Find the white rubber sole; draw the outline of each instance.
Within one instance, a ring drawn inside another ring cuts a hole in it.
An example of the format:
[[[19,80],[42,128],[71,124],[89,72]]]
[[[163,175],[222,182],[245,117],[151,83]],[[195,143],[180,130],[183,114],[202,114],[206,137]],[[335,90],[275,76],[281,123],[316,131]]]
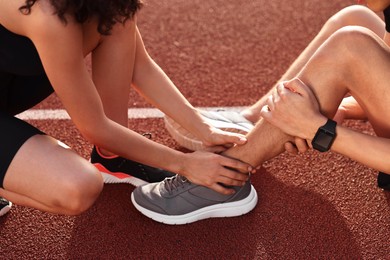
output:
[[[145,181],[132,176],[121,178],[119,178],[109,173],[101,172],[100,172],[103,178],[105,184],[119,184],[123,183],[126,184],[130,184],[136,187],[146,184],[148,184],[149,183]]]
[[[12,207],[12,202],[10,202],[8,206],[3,207],[0,211],[0,216],[2,216],[8,213],[9,211]]]
[[[132,202],[136,209],[146,216],[156,221],[164,224],[173,225],[179,225],[192,223],[201,220],[210,218],[214,218],[231,217],[240,216],[246,214],[252,210],[257,204],[258,199],[257,192],[251,184],[251,190],[249,195],[244,199],[239,201],[224,203],[208,206],[186,214],[173,216],[160,214],[149,210],[141,206],[135,201],[133,193],[131,194],[131,198]]]
[[[104,166],[99,163],[95,163],[94,166],[98,169],[102,176],[105,184],[118,184],[122,183],[126,184],[130,184],[136,187],[146,184],[148,184],[148,182],[130,175],[122,173],[119,173],[111,172],[104,167]]]

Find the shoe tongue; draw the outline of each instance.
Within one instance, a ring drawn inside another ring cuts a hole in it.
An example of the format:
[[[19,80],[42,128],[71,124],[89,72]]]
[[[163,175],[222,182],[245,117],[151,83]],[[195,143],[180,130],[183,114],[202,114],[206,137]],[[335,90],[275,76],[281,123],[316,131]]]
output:
[[[175,176],[168,178],[167,177],[164,181],[164,187],[169,193],[184,185],[186,183],[188,183],[188,181],[186,177],[179,175],[175,175]]]

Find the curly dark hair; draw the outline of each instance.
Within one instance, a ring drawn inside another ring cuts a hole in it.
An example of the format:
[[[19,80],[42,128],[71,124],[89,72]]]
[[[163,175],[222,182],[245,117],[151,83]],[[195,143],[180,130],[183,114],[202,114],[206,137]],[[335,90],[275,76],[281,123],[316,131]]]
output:
[[[77,22],[82,23],[93,17],[98,17],[98,30],[100,34],[107,35],[109,34],[114,24],[118,22],[123,23],[127,20],[132,18],[143,5],[143,0],[49,0],[52,5],[55,9],[55,13],[65,24],[67,21],[65,16],[69,11],[73,14]],[[25,0],[25,4],[18,9],[23,13],[27,15],[31,13],[31,9],[37,0]]]

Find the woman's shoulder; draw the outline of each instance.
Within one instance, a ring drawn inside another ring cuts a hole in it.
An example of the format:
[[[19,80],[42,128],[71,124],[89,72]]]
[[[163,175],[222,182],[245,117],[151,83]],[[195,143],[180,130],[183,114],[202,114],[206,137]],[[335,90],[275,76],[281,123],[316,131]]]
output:
[[[26,13],[19,9],[26,4],[26,0],[17,0],[13,1],[5,0],[0,0],[0,22],[4,27],[13,32],[31,38],[34,34],[39,33],[49,34],[54,33],[58,34],[59,30],[61,31],[65,26],[64,22],[60,20],[56,14],[54,9],[49,0],[41,0],[36,2],[31,8],[30,13]]]

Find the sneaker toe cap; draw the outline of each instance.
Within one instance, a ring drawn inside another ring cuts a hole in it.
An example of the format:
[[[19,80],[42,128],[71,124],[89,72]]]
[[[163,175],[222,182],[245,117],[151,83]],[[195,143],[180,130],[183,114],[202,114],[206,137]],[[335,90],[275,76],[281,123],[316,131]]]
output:
[[[159,200],[160,200],[158,195],[159,195],[158,183],[151,183],[153,184],[149,184],[141,186],[136,188],[133,192],[134,203],[141,207],[158,213],[165,214],[167,213],[159,206],[158,205]]]

